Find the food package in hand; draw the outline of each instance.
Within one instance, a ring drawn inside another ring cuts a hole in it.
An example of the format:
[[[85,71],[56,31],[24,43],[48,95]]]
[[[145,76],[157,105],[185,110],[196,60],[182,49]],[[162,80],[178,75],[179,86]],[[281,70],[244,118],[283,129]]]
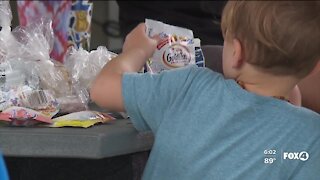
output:
[[[195,49],[194,38],[192,30],[187,29],[171,25],[166,24],[162,22],[149,19],[145,19],[146,28],[146,32],[149,37],[152,37],[159,34],[160,41],[157,46],[157,48],[154,53],[152,57],[148,60],[146,64],[147,68],[147,72],[158,73],[164,70],[167,70],[175,68],[183,67],[188,65],[195,64]]]

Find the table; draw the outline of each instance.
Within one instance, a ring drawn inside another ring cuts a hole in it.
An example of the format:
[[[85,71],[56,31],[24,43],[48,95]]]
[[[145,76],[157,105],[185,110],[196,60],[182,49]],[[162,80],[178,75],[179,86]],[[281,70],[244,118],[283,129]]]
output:
[[[149,132],[142,133],[135,130],[129,119],[118,119],[111,123],[95,125],[87,129],[83,128],[64,127],[62,128],[28,127],[0,127],[0,149],[4,155],[8,166],[10,178],[14,180],[23,178],[26,179],[64,179],[68,180],[87,179],[128,179],[137,180],[141,178],[146,161],[148,157],[148,153],[152,146],[153,142],[153,135]]]
[[[83,128],[67,127],[59,128],[37,127],[0,127],[0,150],[5,157],[9,170],[10,179],[17,179],[21,180],[21,176],[25,179],[65,179],[69,180],[86,179],[131,179],[136,180],[141,178],[144,167],[154,140],[153,135],[149,132],[138,132],[133,126],[129,119],[124,119],[119,113],[115,121],[105,124],[99,124],[89,128]],[[90,109],[103,112],[108,112],[107,110],[103,110],[94,104],[89,104]]]
[[[83,128],[74,128],[70,127],[56,128],[32,127],[0,127],[0,149],[5,156],[24,157],[43,157],[66,158],[84,158],[97,159],[133,153],[148,150],[152,147],[153,141],[153,137],[151,133],[147,132],[142,133],[135,130],[131,122],[127,119],[118,119],[113,122],[105,124],[96,125],[87,129]]]

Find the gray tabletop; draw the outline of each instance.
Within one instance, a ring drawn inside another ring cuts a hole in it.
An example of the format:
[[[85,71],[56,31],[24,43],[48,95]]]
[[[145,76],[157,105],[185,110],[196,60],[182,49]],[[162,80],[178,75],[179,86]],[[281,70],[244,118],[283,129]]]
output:
[[[152,147],[153,141],[153,135],[149,132],[140,133],[135,130],[131,122],[127,119],[118,119],[111,123],[96,125],[87,129],[83,128],[74,128],[70,127],[56,128],[34,127],[0,127],[0,150],[5,156],[26,157],[42,157],[77,158],[91,158],[96,159],[139,152],[148,150]]]

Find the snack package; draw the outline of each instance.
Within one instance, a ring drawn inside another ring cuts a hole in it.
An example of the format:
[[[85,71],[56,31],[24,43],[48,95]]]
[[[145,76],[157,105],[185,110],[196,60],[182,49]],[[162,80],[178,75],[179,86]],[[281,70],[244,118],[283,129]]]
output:
[[[158,73],[164,70],[167,70],[175,68],[183,67],[188,65],[195,64],[195,44],[193,40],[193,33],[191,30],[162,23],[163,22],[146,19],[145,22],[147,27],[146,32],[149,37],[152,37],[159,34],[162,41],[158,44],[155,52],[149,61],[147,61],[147,72]]]
[[[9,125],[16,126],[32,126],[41,123],[46,123],[51,124],[52,122],[51,117],[52,119],[52,114],[47,114],[35,111],[34,110],[22,107],[13,106],[5,110],[0,113],[0,120],[8,122]]]
[[[200,67],[205,67],[205,60],[201,47],[200,43],[200,39],[196,38],[194,39],[195,49],[195,61],[197,66]]]
[[[0,111],[2,111],[12,106],[17,106],[30,108],[50,115],[51,116],[56,115],[59,110],[58,105],[59,107],[57,100],[53,97],[51,92],[48,90],[36,90],[26,85],[24,86],[20,86],[16,88],[13,88],[8,91],[0,91]]]
[[[95,124],[100,123],[104,123],[109,122],[115,119],[115,118],[107,114],[94,111],[80,111],[82,112],[77,112],[69,114],[52,119],[53,123],[53,124],[47,125],[50,127],[66,127],[64,126],[73,127],[80,127],[87,128],[94,125]]]

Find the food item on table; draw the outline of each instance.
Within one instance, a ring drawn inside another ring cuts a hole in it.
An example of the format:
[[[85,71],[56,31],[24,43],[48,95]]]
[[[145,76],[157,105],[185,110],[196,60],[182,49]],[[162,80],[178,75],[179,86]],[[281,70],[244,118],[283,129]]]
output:
[[[38,61],[35,65],[33,71],[33,72],[39,76],[40,80],[40,87],[43,89],[48,89],[54,92],[55,97],[60,97],[72,94],[72,88],[70,78],[68,72],[61,62],[55,61],[45,60],[47,61]]]
[[[18,87],[7,90],[2,89],[0,92],[0,111],[2,111],[13,106],[25,107],[30,108],[34,110],[36,110],[46,114],[50,114],[50,116],[54,116],[59,110],[59,106],[57,101],[49,90],[36,90],[30,87],[30,86],[25,85],[23,86],[18,86]]]
[[[52,122],[51,117],[52,119],[52,114],[48,113],[48,114],[32,110],[33,109],[30,109],[22,107],[13,106],[5,110],[0,113],[0,120],[8,122],[9,125],[16,126],[32,126],[41,123],[47,123],[51,124]]]
[[[68,71],[71,77],[71,79],[73,83],[77,82],[81,88],[88,89],[89,89],[91,84],[94,79],[104,66],[106,64],[112,59],[118,55],[110,51],[104,46],[100,46],[95,50],[91,50],[90,52],[82,48],[77,49],[75,48],[70,48],[68,53],[67,54],[66,59],[64,64]]]
[[[62,127],[67,126],[76,127],[80,127],[87,128],[94,125],[95,124],[100,123],[104,123],[109,122],[115,119],[115,118],[107,114],[99,112],[93,111],[80,111],[82,112],[77,112],[69,114],[52,119],[53,122],[54,123],[47,126],[52,127]]]
[[[69,96],[67,96],[59,98],[57,98],[57,103],[58,101],[59,107],[60,109],[59,114],[66,114],[72,112],[86,111],[84,110],[88,109],[87,104],[88,103],[84,103],[79,96],[73,95]]]

